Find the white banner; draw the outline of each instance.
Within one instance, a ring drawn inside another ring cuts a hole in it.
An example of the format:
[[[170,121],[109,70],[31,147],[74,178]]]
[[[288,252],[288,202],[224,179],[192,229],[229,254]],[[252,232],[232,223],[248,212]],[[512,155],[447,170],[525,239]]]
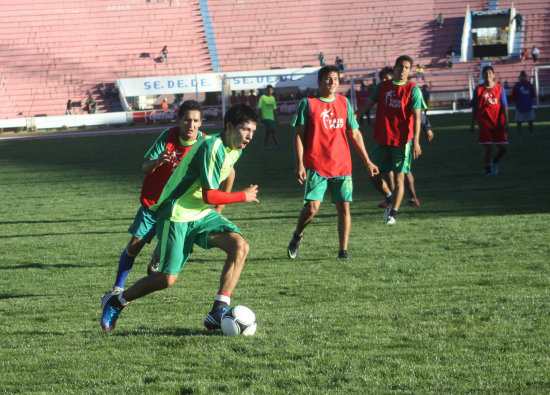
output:
[[[138,96],[153,96],[157,95],[202,92],[222,92],[222,77],[229,78],[231,90],[239,90],[262,89],[269,85],[276,87],[296,86],[302,89],[317,87],[317,77],[318,67],[308,67],[306,68],[269,70],[227,73],[223,74],[215,73],[178,76],[134,78],[116,80],[117,84],[127,97]]]

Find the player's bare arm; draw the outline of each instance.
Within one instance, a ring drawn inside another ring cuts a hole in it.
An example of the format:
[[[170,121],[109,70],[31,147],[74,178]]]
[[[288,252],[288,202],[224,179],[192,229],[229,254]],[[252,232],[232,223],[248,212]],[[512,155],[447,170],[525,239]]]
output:
[[[360,119],[360,118],[374,106],[375,102],[369,99],[367,99],[357,110],[355,113],[355,117]]]
[[[413,109],[414,125],[413,151],[413,158],[416,159],[422,154],[420,143],[421,121],[421,110],[419,109]]]
[[[371,161],[364,144],[362,133],[357,129],[348,132],[354,146],[372,176],[379,174],[379,170],[377,166]]]
[[[152,173],[155,169],[161,165],[161,164],[171,162],[175,157],[175,153],[165,150],[159,157],[155,159],[149,158],[144,161],[142,165],[142,173],[147,174]]]
[[[295,175],[299,183],[302,184],[306,179],[306,172],[303,160],[304,151],[303,142],[305,128],[304,124],[299,126],[296,126],[295,131],[295,142],[294,146],[295,154]]]

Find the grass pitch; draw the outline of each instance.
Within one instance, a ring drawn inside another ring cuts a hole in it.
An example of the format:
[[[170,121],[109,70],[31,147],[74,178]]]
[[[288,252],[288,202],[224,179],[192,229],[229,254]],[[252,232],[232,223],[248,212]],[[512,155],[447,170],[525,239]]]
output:
[[[105,334],[99,327],[100,297],[113,284],[118,258],[130,236],[126,233],[139,204],[141,158],[160,132],[143,134],[0,142],[0,273],[0,392],[15,393],[372,393],[402,392],[409,393],[545,393],[550,387],[550,286],[550,195],[548,147],[550,143],[550,112],[538,110],[537,137],[518,139],[512,127],[508,154],[501,160],[500,175],[486,179],[483,173],[482,150],[469,132],[469,115],[432,116],[436,138],[432,144],[423,143],[424,154],[413,166],[421,208],[402,208],[396,227],[385,227],[378,204],[382,200],[369,183],[363,166],[354,154],[354,200],[348,261],[337,260],[336,211],[327,200],[307,230],[297,261],[287,260],[285,251],[301,207],[302,189],[293,177],[292,129],[282,125],[278,133],[288,149],[261,151],[262,126],[237,165],[237,190],[256,182],[260,187],[260,204],[238,204],[227,207],[224,214],[238,225],[251,245],[250,255],[232,301],[254,309],[260,327],[254,337],[227,338],[201,327],[216,291],[224,253],[197,248],[173,288],[134,301],[124,310],[114,332]],[[126,284],[130,285],[144,275],[153,246],[145,247]],[[368,147],[372,147],[371,129],[364,132]]]

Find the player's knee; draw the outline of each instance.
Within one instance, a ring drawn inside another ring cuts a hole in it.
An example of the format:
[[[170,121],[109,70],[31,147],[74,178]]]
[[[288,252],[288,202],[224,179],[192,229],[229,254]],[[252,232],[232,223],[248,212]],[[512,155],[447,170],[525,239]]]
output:
[[[245,239],[241,237],[238,241],[236,246],[236,250],[239,254],[244,256],[245,257],[247,256],[250,250],[250,246],[246,240],[243,240]]]
[[[169,288],[173,286],[176,281],[178,277],[178,275],[170,274],[160,273],[162,276],[162,284],[164,288]]]
[[[133,256],[137,256],[140,252],[146,243],[144,240],[137,237],[133,236],[128,244],[126,248],[127,253]]]
[[[350,207],[349,202],[342,202],[336,204],[336,208],[339,214],[348,215],[350,212]]]
[[[320,207],[320,204],[315,203],[311,201],[309,201],[304,208],[305,208],[309,215],[310,216],[315,216],[317,213]]]
[[[231,242],[225,252],[230,256],[244,256],[245,258],[250,250],[250,246],[243,237],[239,234],[234,234],[231,238]]]

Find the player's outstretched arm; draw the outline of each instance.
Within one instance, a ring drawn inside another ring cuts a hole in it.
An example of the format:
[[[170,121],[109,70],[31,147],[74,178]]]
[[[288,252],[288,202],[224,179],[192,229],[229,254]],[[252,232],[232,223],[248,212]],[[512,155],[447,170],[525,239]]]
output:
[[[370,172],[370,175],[373,176],[379,174],[379,170],[377,166],[371,161],[366,150],[361,132],[357,129],[349,131],[352,142],[355,148],[361,157],[365,165]]]
[[[259,200],[257,199],[258,189],[258,185],[251,185],[243,191],[235,192],[223,192],[217,189],[206,189],[204,186],[202,189],[202,193],[203,201],[208,204],[213,205],[221,205],[237,203],[242,202],[254,202],[259,203]]]
[[[305,128],[305,125],[296,126],[295,131],[294,148],[295,154],[295,175],[299,183],[302,184],[306,179],[306,172],[303,160],[304,150],[303,140]]]

